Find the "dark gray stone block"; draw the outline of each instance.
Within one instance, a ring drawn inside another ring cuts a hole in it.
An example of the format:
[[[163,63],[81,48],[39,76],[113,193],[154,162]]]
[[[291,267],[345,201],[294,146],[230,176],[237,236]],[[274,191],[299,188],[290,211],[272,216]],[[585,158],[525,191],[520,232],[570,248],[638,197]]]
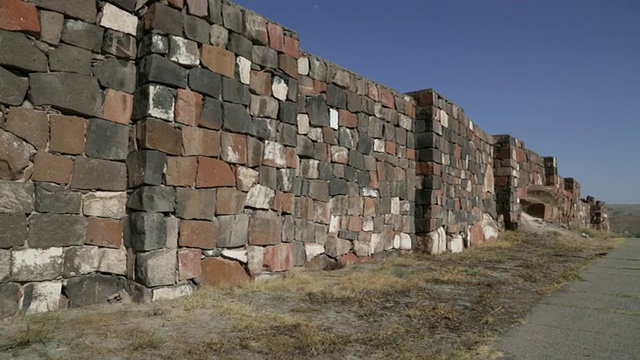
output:
[[[163,174],[166,158],[166,154],[160,151],[148,150],[142,150],[129,153],[126,162],[129,176],[128,177],[128,183],[130,188],[136,187],[142,185],[158,185],[162,184]]]
[[[74,166],[71,185],[70,187],[76,189],[93,189],[111,191],[122,191],[127,189],[127,179],[126,164],[119,162],[81,157],[77,157],[74,162]]]
[[[208,97],[205,97],[202,110],[200,116],[199,125],[206,128],[218,130],[222,127],[222,102],[216,99]]]
[[[110,54],[120,58],[129,59],[135,59],[137,54],[137,45],[136,38],[128,34],[122,33],[114,30],[108,29],[105,34],[102,49],[104,53]]]
[[[93,77],[78,74],[64,73],[35,73],[30,75],[30,96],[34,105],[49,105],[69,113],[97,117],[102,116],[102,109],[103,97],[97,79]]]
[[[359,170],[364,170],[364,157],[362,153],[353,150],[349,152],[349,154],[348,165],[353,167]]]
[[[182,22],[182,15],[180,11],[163,4],[155,2],[149,8],[148,19],[147,23],[149,28],[165,33],[180,36],[182,36],[183,29]]]
[[[278,124],[278,142],[284,145],[295,147],[297,144],[297,128],[296,126],[283,123]]]
[[[251,41],[247,38],[239,34],[235,33],[231,33],[229,36],[229,42],[227,46],[227,50],[231,51],[237,55],[251,60],[252,54],[252,49],[253,45]]]
[[[4,214],[0,213],[0,229],[3,229],[0,233],[0,249],[5,249],[23,246],[27,238],[28,228],[27,219],[24,214]]]
[[[21,290],[21,286],[16,283],[7,283],[5,284],[0,284],[0,318],[10,317],[18,313],[19,309],[19,300],[23,294]]]
[[[154,84],[147,84],[138,88],[135,94],[135,100],[132,118],[137,120],[149,117],[169,121],[173,121],[175,108],[175,99],[176,91],[173,89],[165,86]]]
[[[166,55],[169,51],[169,42],[167,37],[157,34],[146,34],[140,44],[138,51],[138,57],[142,57],[151,54],[157,54]]]
[[[158,83],[179,88],[187,88],[187,82],[188,70],[185,69],[169,60],[163,56],[153,54],[144,57],[140,62],[138,74],[138,86],[148,83]]]
[[[166,243],[166,231],[164,215],[160,213],[138,212],[134,212],[129,215],[130,237],[132,248],[137,251],[149,251],[163,248]]]
[[[70,72],[86,75],[91,75],[91,65],[92,53],[88,50],[73,46],[62,44],[57,48],[49,51],[49,62],[51,71]]]
[[[278,180],[277,169],[272,167],[266,166],[261,166],[259,169],[260,174],[259,177],[259,183],[262,185],[272,189],[277,189]]]
[[[104,87],[111,88],[129,93],[133,93],[135,91],[136,83],[136,66],[129,62],[113,58],[109,58],[93,65],[93,74],[97,77],[100,84]]]
[[[211,71],[199,67],[195,67],[189,71],[189,86],[192,90],[217,99],[221,98],[222,92],[222,76]]]
[[[247,108],[241,105],[228,103],[224,102],[223,107],[224,121],[223,126],[225,130],[229,130],[233,132],[241,133],[246,134],[252,134],[255,132],[252,120],[247,110]]]
[[[361,132],[359,135],[359,138],[357,147],[357,151],[365,155],[370,155],[373,149],[373,141],[370,136],[366,134]]]
[[[278,55],[277,51],[273,49],[266,46],[262,46],[254,45],[252,49],[252,54],[251,59],[253,63],[263,66],[267,68],[278,69]]]
[[[62,41],[68,44],[74,45],[99,53],[101,50],[104,33],[104,28],[98,26],[90,23],[72,19],[65,20],[62,35]]]
[[[127,207],[136,210],[152,212],[170,212],[174,211],[176,198],[175,190],[173,187],[153,186],[144,186],[135,190],[128,199]]]
[[[75,214],[80,214],[81,209],[82,193],[71,191],[57,184],[38,182],[35,186],[35,211],[42,213]]]
[[[345,109],[347,106],[347,95],[345,90],[333,85],[328,84],[326,93],[327,97],[327,104],[332,107],[340,109]]]
[[[29,85],[27,78],[20,77],[7,70],[0,66],[0,103],[15,106],[21,105],[24,101]]]
[[[93,158],[112,160],[125,160],[127,156],[128,152],[129,130],[128,126],[100,119],[90,119],[87,124],[86,137],[86,155]]]
[[[286,101],[279,103],[278,119],[283,122],[289,124],[296,125],[297,123],[298,107],[297,103]]]
[[[329,190],[329,182],[321,180],[309,180],[309,196],[315,200],[326,202],[330,201]]]
[[[348,184],[346,180],[342,179],[332,179],[329,183],[329,195],[331,196],[342,195],[346,195],[348,192]]]
[[[69,300],[69,306],[73,308],[87,306],[97,304],[106,304],[112,295],[124,290],[125,286],[125,279],[120,277],[97,274],[93,274],[74,278],[67,280],[63,288],[63,292]]]
[[[249,216],[244,214],[239,215],[223,216],[218,216],[220,232],[217,242],[217,247],[224,248],[230,248],[239,247],[247,244],[248,239],[249,221]]]
[[[209,21],[214,23],[217,24],[221,24],[223,23],[222,14],[222,5],[221,0],[208,0],[209,12]]]
[[[222,83],[223,85],[223,89],[222,93],[224,101],[226,101],[238,104],[246,105],[248,106],[251,100],[251,96],[250,94],[249,87],[234,79],[223,77]]]
[[[307,98],[306,104],[306,108],[309,116],[310,123],[315,126],[329,126],[329,109],[326,102],[321,95],[313,97]]]
[[[34,214],[29,217],[29,234],[28,239],[29,247],[34,248],[60,247],[66,246],[83,245],[87,228],[87,218],[79,215],[45,214]]]
[[[36,4],[39,7],[56,11],[74,18],[77,18],[86,21],[93,22],[96,20],[97,12],[97,6],[93,1],[79,0],[66,0],[62,1],[56,0],[30,0],[29,2]]]
[[[10,67],[28,71],[47,72],[47,56],[41,51],[22,33],[0,30],[0,42],[2,49],[0,52],[0,64],[6,67]]]
[[[295,170],[291,169],[281,169],[277,171],[277,185],[276,190],[284,192],[292,192],[295,176]]]
[[[209,44],[209,32],[211,27],[207,21],[198,17],[194,16],[184,15],[184,31],[186,38],[193,40],[197,42],[205,44]]]
[[[306,136],[302,135],[297,135],[297,153],[299,157],[304,158],[313,158],[316,154],[314,144],[311,139]]]
[[[109,0],[109,2],[121,8],[130,12],[132,12],[137,9],[136,8],[137,0]]]
[[[238,7],[234,5],[226,3],[222,3],[222,16],[224,27],[237,33],[243,33],[243,17],[242,10]]]

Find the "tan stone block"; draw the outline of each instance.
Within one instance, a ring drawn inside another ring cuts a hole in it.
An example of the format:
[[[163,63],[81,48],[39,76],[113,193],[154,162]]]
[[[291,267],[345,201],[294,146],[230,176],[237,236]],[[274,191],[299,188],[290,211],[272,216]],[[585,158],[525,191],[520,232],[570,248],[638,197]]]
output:
[[[50,154],[42,151],[37,153],[34,162],[34,167],[33,180],[38,181],[54,182],[60,184],[68,184],[71,179],[71,175],[73,171],[73,159],[63,156]]]
[[[247,159],[247,139],[245,135],[223,132],[221,134],[221,158],[225,161],[229,163],[241,164],[245,164]]]
[[[188,126],[182,128],[182,133],[183,155],[192,156],[220,156],[220,134],[221,133],[196,127]]]
[[[73,116],[55,115],[49,115],[51,130],[50,151],[76,155],[84,153],[85,143],[86,121],[82,118]]]
[[[167,157],[166,178],[166,184],[172,186],[194,186],[197,172],[197,157]]]
[[[279,54],[279,68],[285,73],[293,78],[297,79],[299,75],[298,72],[298,65],[297,60],[290,56],[285,54]]]
[[[284,36],[282,27],[277,24],[273,23],[268,23],[267,28],[269,36],[269,47],[276,50],[283,52],[284,50]]]
[[[346,110],[340,108],[339,113],[339,125],[344,127],[351,128],[356,128],[357,126],[357,116],[354,114]]]
[[[284,36],[284,52],[289,56],[297,60],[298,59],[300,58],[299,40],[292,37],[286,36]]]
[[[181,130],[175,127],[171,124],[161,120],[148,118],[137,123],[137,136],[141,146],[146,149],[155,149],[174,155],[180,155],[182,152],[182,139]]]
[[[271,74],[266,72],[257,71],[251,70],[250,87],[250,91],[254,94],[262,96],[271,96],[271,84],[272,86]]]
[[[246,193],[240,191],[233,188],[220,188],[216,190],[216,215],[232,215],[239,214],[242,212],[246,198]]]
[[[258,211],[253,213],[250,219],[249,226],[249,245],[273,245],[281,243],[282,231],[282,227],[283,225],[282,220],[276,213],[268,211]]]

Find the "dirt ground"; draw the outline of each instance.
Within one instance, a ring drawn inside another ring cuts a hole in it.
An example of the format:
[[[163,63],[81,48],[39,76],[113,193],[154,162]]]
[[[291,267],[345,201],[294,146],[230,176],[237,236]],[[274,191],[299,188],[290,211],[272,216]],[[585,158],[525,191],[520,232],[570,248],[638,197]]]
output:
[[[0,321],[0,359],[419,359],[492,359],[501,357],[492,347],[492,342],[503,332],[521,321],[523,314],[534,304],[566,282],[577,279],[577,271],[596,257],[604,255],[623,240],[603,236],[587,238],[565,232],[505,232],[498,240],[458,254],[435,256],[410,254],[357,264],[338,270],[322,272],[304,271],[292,272],[285,279],[242,286],[200,290],[190,297],[177,300],[143,305],[108,305],[29,316],[19,316]]]

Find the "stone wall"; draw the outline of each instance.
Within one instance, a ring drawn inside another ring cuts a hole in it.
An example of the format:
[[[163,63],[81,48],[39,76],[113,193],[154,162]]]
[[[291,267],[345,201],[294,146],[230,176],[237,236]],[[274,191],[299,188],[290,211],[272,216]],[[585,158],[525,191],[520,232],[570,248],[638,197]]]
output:
[[[494,195],[494,159],[493,138],[467,118],[462,108],[444,98],[432,90],[424,90],[409,94],[417,100],[416,137],[417,163],[416,168],[417,183],[416,206],[416,248],[433,253],[440,253],[446,251],[461,251],[465,247],[496,238],[497,228],[491,224],[496,217],[496,209]]]
[[[122,301],[129,295],[136,301],[156,301],[190,294],[197,287],[277,277],[296,267],[324,269],[398,251],[454,252],[497,238],[497,216],[504,213],[507,223],[517,224],[520,200],[530,186],[578,184],[557,177],[548,182],[555,165],[544,162],[515,138],[498,136],[498,142],[465,117],[463,110],[430,89],[404,95],[302,50],[296,33],[235,4],[219,0],[95,0],[1,0],[0,5],[0,265],[0,316]],[[603,218],[602,211],[588,211],[590,219]]]

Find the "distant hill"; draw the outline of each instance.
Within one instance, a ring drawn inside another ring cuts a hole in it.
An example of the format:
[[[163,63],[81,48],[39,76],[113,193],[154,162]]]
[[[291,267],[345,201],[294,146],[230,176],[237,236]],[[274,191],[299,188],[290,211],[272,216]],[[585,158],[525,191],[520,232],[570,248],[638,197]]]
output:
[[[606,204],[606,205],[610,219],[611,229],[614,232],[623,233],[627,232],[640,237],[640,204],[629,205],[615,204]]]

